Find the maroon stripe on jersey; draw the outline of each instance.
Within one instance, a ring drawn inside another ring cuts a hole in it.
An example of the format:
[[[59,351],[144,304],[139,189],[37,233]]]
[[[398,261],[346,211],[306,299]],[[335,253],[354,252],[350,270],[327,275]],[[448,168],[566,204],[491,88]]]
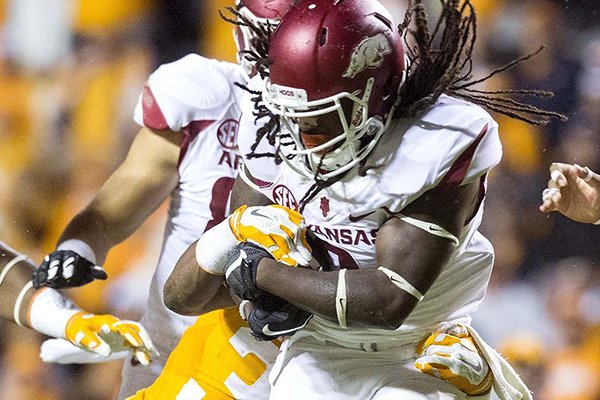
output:
[[[212,120],[202,120],[200,121],[193,121],[183,128],[182,131],[184,137],[182,142],[181,147],[178,163],[178,168],[183,160],[186,154],[190,144],[198,135],[200,133],[206,129],[216,121]]]
[[[269,182],[261,180],[252,176],[248,173],[246,173],[246,175],[251,182],[257,186],[262,189],[269,187],[271,184],[272,186],[272,182]]]
[[[459,186],[464,180],[470,165],[476,149],[488,130],[488,125],[486,124],[475,140],[459,157],[453,164],[448,172],[437,186],[440,188],[446,188]]]
[[[487,172],[480,177],[478,197],[476,206],[473,210],[472,214],[466,219],[465,226],[469,224],[476,215],[485,197],[486,193],[486,186],[485,181],[486,183]]]
[[[157,130],[162,130],[169,129],[169,126],[150,88],[146,85],[143,90],[142,98],[143,120],[144,125],[149,128]]]

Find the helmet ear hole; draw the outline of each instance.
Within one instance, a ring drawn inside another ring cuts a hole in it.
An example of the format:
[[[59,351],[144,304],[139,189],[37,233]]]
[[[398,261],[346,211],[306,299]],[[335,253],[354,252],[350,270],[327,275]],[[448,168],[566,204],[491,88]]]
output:
[[[319,44],[321,47],[324,46],[327,42],[328,31],[326,27],[323,27],[321,31],[320,40],[319,39]]]

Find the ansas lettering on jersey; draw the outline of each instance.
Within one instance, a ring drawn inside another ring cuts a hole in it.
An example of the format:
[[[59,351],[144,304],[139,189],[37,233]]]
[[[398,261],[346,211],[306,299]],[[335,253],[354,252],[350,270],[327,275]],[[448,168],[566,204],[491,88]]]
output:
[[[362,243],[371,246],[375,244],[375,242],[378,230],[370,230],[343,228],[332,228],[315,225],[309,225],[308,228],[323,239],[340,244],[347,245],[359,245]]]

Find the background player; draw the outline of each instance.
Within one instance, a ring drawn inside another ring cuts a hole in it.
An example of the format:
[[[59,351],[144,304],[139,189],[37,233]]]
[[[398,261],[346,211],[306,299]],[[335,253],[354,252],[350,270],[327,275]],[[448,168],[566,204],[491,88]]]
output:
[[[125,160],[105,183],[90,204],[69,223],[59,240],[57,250],[49,255],[34,277],[35,286],[65,287],[82,285],[96,278],[106,278],[101,269],[93,268],[96,264],[101,265],[110,249],[133,233],[152,212],[170,195],[171,202],[162,251],[152,283],[147,308],[142,320],[161,355],[149,368],[142,368],[133,363],[125,362],[120,398],[134,394],[137,390],[149,386],[157,377],[169,354],[185,330],[196,319],[182,317],[167,310],[163,304],[162,287],[174,264],[186,247],[206,230],[220,222],[226,216],[229,193],[238,168],[242,160],[237,148],[237,131],[240,109],[238,104],[241,90],[235,86],[235,82],[245,82],[253,67],[248,64],[239,65],[207,59],[193,53],[176,62],[162,66],[149,77],[135,111],[135,120],[143,127],[137,135]],[[253,18],[257,26],[263,27],[281,17],[291,5],[291,0],[279,1],[249,0],[238,4],[240,18]],[[251,31],[243,22],[236,30],[240,54],[249,48]],[[75,257],[75,275],[68,277],[63,275],[64,262],[71,256]],[[57,263],[58,273],[49,279],[47,269]],[[218,307],[231,304],[228,295],[224,302],[217,299],[212,306]]]

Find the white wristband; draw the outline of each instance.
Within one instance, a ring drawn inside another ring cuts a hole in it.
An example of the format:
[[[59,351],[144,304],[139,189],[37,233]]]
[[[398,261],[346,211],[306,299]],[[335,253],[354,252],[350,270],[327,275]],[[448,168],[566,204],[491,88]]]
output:
[[[223,275],[228,253],[236,247],[239,243],[232,231],[229,225],[229,218],[226,219],[203,234],[197,242],[195,252],[196,260],[200,267],[210,274],[217,275]]]
[[[46,335],[57,338],[65,338],[65,332],[66,326],[71,317],[81,310],[59,292],[50,288],[43,288],[38,291],[31,300],[29,318],[31,327],[37,331]]]
[[[600,225],[600,219],[593,224],[595,225]]]
[[[347,293],[346,280],[345,276],[347,271],[346,269],[340,269],[339,271],[337,288],[336,295],[336,312],[339,325],[343,329],[347,329],[347,322],[346,318],[347,310]]]
[[[70,239],[61,243],[57,246],[56,250],[69,250],[74,252],[85,258],[93,264],[97,264],[97,258],[92,248],[85,242],[79,239]]]

